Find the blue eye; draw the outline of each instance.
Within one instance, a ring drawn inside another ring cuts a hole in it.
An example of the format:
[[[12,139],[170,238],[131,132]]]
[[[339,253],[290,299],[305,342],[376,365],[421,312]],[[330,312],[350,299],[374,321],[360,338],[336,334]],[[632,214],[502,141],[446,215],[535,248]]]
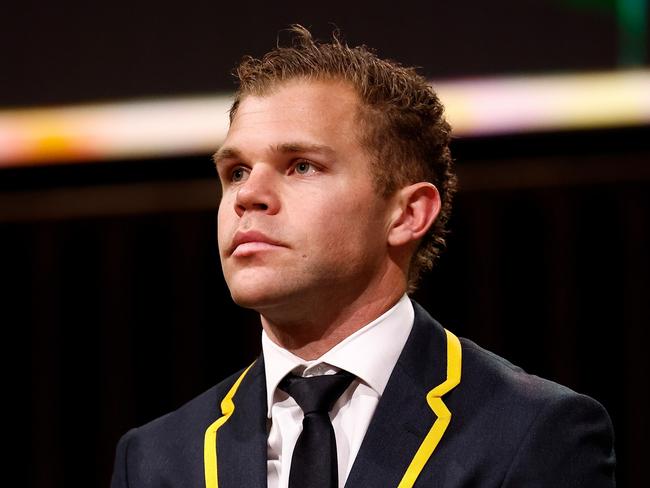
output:
[[[240,167],[236,167],[236,168],[232,170],[231,174],[231,178],[230,178],[232,182],[240,182],[244,180],[247,174],[246,170],[244,168]]]
[[[298,162],[295,166],[295,172],[302,175],[307,174],[313,169],[313,165],[310,163],[306,161],[300,161],[302,162]]]

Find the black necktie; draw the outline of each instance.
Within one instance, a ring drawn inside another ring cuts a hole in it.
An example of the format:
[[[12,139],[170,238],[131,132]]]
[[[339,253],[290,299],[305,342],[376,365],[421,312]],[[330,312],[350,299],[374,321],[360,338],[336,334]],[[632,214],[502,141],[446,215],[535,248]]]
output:
[[[301,377],[291,374],[284,378],[278,387],[289,394],[301,408],[304,414],[303,429],[296,443],[292,459],[289,482],[289,488],[338,488],[337,450],[334,431],[329,416],[329,412],[338,399],[355,377],[350,373],[343,371],[336,374],[308,377]]]

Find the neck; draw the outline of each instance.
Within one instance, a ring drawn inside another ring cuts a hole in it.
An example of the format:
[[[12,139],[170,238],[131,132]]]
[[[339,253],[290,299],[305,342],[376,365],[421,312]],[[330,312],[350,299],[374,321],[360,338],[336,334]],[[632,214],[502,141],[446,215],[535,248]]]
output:
[[[318,300],[305,306],[304,301],[300,304],[294,303],[291,314],[274,311],[261,312],[262,326],[271,340],[301,358],[307,360],[317,359],[336,345],[394,306],[405,293],[406,283],[400,283],[396,286],[394,281],[391,287],[380,286],[381,294],[377,290],[367,289],[352,299],[345,300],[322,293]]]

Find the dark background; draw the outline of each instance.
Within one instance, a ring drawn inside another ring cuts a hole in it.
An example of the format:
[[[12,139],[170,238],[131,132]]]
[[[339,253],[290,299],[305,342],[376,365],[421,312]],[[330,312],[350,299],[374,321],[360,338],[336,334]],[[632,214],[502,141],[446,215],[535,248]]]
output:
[[[208,153],[185,157],[0,169],[0,292],[4,330],[5,443],[16,447],[8,471],[17,471],[22,486],[40,487],[108,486],[116,441],[126,430],[168,412],[251,361],[259,353],[259,318],[233,305],[220,273],[216,244],[217,179]],[[650,198],[650,126],[598,130],[457,139],[452,143],[461,185],[452,222],[448,251],[415,296],[446,326],[537,374],[559,381],[602,402],[611,414],[616,432],[619,486],[644,486],[648,401],[647,327],[650,323]],[[229,91],[234,87],[228,72],[243,54],[261,54],[274,45],[278,31],[292,22],[304,23],[324,38],[336,23],[351,44],[367,43],[381,54],[420,67],[423,74],[436,79],[489,75],[611,69],[648,63],[643,49],[624,48],[613,2],[515,0],[438,2],[329,2],[324,6],[302,2],[221,4],[217,2],[149,2],[25,2],[10,6],[0,20],[0,108]]]
[[[297,21],[311,28],[317,36],[328,37],[334,25],[340,28],[350,44],[368,44],[385,57],[394,58],[408,65],[421,66],[423,74],[434,79],[495,74],[612,69],[623,63],[647,63],[643,48],[632,49],[620,31],[615,0],[456,0],[452,2],[420,1],[383,2],[330,0],[326,2],[282,1],[219,2],[212,0],[196,0],[182,3],[150,0],[114,0],[109,2],[24,0],[6,5],[0,21],[0,52],[2,56],[0,106],[20,106],[208,92],[235,87],[229,71],[244,54],[261,55],[273,46],[280,30]],[[633,49],[637,58],[627,59],[625,53]]]

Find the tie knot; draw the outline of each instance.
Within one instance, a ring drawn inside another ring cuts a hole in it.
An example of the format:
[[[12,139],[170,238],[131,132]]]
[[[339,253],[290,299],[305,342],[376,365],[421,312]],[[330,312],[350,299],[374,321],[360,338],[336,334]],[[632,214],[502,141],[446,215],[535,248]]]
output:
[[[309,377],[302,377],[292,374],[287,375],[279,385],[279,388],[289,394],[303,410],[304,415],[311,413],[328,413],[341,395],[347,388],[355,377],[347,371],[341,371],[333,375],[324,375]]]

